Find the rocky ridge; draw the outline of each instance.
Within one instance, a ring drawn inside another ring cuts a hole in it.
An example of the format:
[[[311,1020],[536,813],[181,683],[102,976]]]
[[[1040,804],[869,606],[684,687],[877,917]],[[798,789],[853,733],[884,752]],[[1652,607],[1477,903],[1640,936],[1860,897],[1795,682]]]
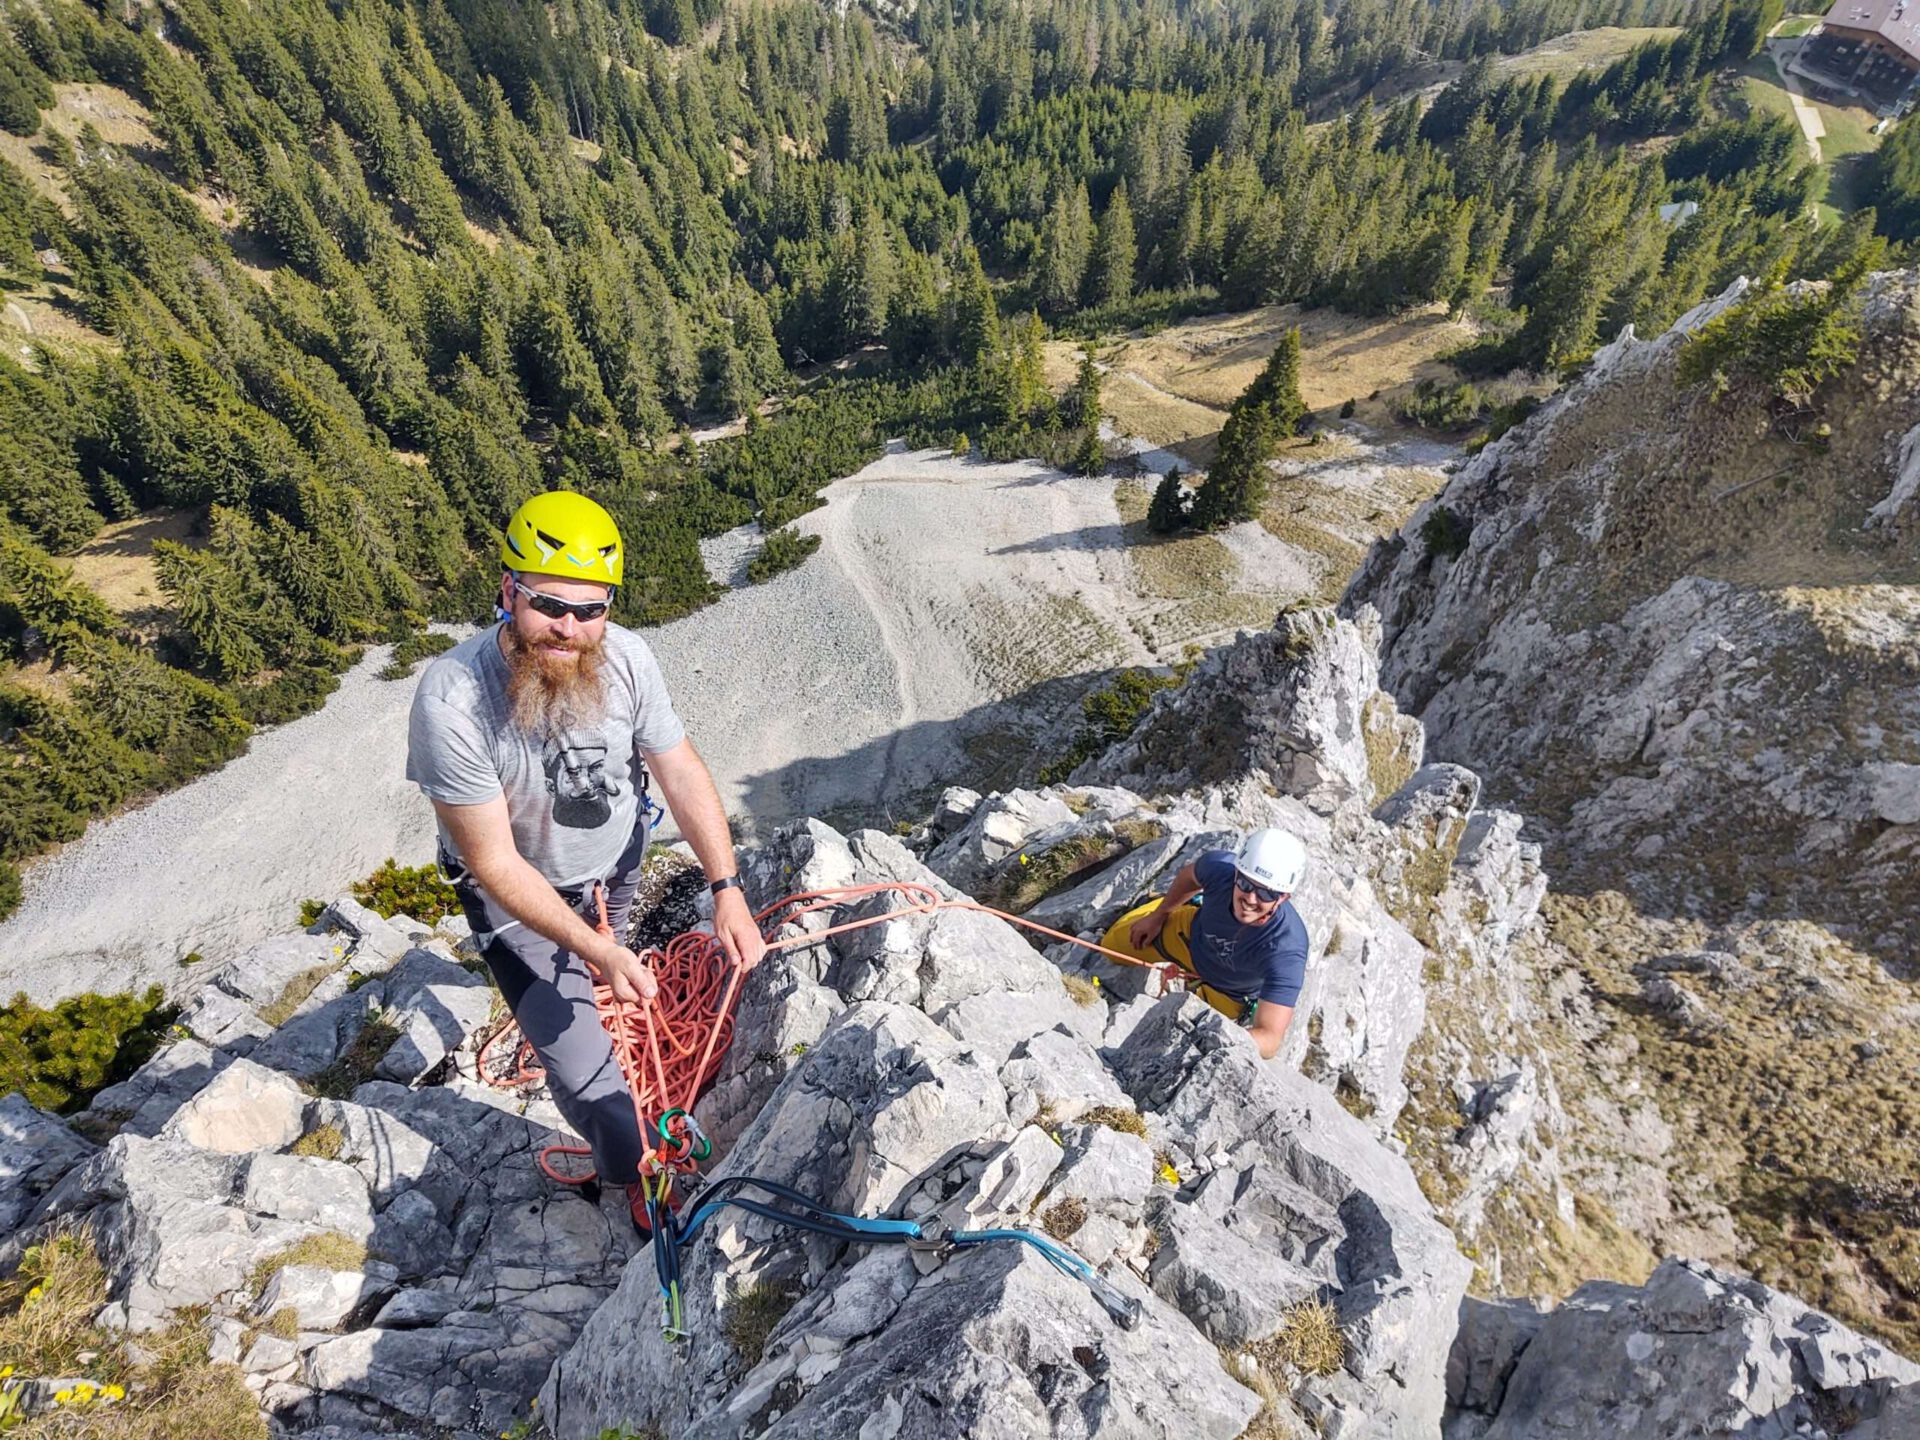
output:
[[[1584,377],[1458,469],[1443,491],[1368,556],[1342,604],[1383,618],[1383,686],[1421,717],[1437,754],[1473,761],[1542,832],[1561,885],[1622,887],[1650,912],[1728,922],[1790,915],[1823,923],[1852,944],[1910,966],[1919,958],[1920,689],[1920,271],[1871,277],[1858,362],[1819,391],[1819,433],[1799,443],[1782,432],[1773,398],[1748,386],[1721,397],[1675,378],[1686,337],[1743,296],[1744,280],[1649,341],[1628,330],[1597,354]]]
[[[1415,1081],[1445,1078],[1431,1051],[1458,1044],[1521,1058],[1554,1093],[1559,1178],[1622,1259],[1627,1238],[1759,1273],[1911,1348],[1920,1341],[1920,1241],[1911,1224],[1916,1167],[1910,1087],[1887,1082],[1920,1062],[1915,1040],[1920,762],[1920,273],[1899,270],[1868,280],[1858,360],[1797,413],[1755,387],[1681,386],[1676,375],[1687,337],[1744,296],[1744,281],[1651,340],[1626,332],[1597,355],[1585,376],[1454,472],[1446,488],[1366,560],[1342,606],[1382,617],[1382,685],[1422,718],[1434,754],[1480,766],[1498,803],[1524,810],[1556,880],[1539,928],[1515,944],[1505,983],[1436,987],[1431,1045],[1413,1055]],[[1496,1202],[1495,1230],[1554,1224],[1550,1188],[1527,1177]]]
[[[894,1246],[851,1250],[732,1210],[711,1221],[685,1257],[686,1339],[663,1339],[652,1263],[634,1256],[622,1204],[549,1183],[531,1161],[562,1129],[550,1102],[481,1084],[476,1055],[493,1010],[455,922],[436,932],[337,903],[310,934],[273,939],[225,969],[183,1016],[184,1036],[69,1124],[10,1099],[0,1111],[0,1211],[17,1219],[0,1264],[59,1227],[88,1229],[113,1280],[105,1324],[137,1335],[202,1305],[214,1357],[245,1370],[277,1437],[491,1436],[534,1415],[549,1435],[793,1436],[1130,1435],[1532,1436],[1591,1414],[1590,1433],[1827,1434],[1888,1440],[1914,1405],[1915,1369],[1871,1341],[1753,1282],[1671,1262],[1644,1288],[1590,1285],[1549,1315],[1463,1300],[1475,1268],[1450,1232],[1522,1170],[1555,1192],[1555,1091],[1540,1066],[1460,1046],[1455,1122],[1433,1127],[1443,1164],[1407,1145],[1407,1117],[1437,1113],[1419,1065],[1425,1007],[1462,971],[1498,986],[1522,964],[1546,882],[1516,815],[1484,809],[1477,775],[1424,761],[1423,732],[1378,691],[1372,620],[1306,611],[1214,654],[1120,746],[1059,787],[983,797],[954,791],[910,838],[798,822],[742,858],[755,895],[893,880],[978,896],[1058,928],[1089,934],[1205,846],[1253,824],[1284,823],[1304,836],[1314,861],[1299,902],[1315,941],[1309,981],[1283,1056],[1268,1065],[1207,1006],[1034,947],[1005,922],[963,910],[909,916],[803,947],[758,971],[744,990],[730,1056],[698,1112],[720,1151],[708,1171],[777,1180],[847,1212],[1035,1226],[1057,1236],[1142,1308],[1138,1328],[1119,1326],[1083,1286],[1014,1244],[930,1258]],[[805,919],[812,930],[887,908],[872,896]],[[1338,1326],[1332,1354],[1297,1343],[1318,1314]],[[1443,1216],[1429,1196],[1441,1171],[1464,1186]]]

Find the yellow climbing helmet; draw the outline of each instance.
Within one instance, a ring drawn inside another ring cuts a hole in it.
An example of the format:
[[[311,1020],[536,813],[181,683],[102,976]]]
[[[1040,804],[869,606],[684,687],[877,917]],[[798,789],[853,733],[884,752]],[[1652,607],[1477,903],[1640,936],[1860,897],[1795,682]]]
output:
[[[517,572],[595,581],[617,586],[622,582],[624,552],[618,529],[609,512],[592,500],[575,492],[555,491],[531,497],[515,512],[502,535],[501,557],[504,567]]]

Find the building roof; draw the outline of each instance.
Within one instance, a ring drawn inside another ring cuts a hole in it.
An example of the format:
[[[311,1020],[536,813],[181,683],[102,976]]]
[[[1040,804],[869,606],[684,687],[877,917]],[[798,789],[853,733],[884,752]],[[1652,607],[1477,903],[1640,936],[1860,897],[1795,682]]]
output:
[[[1920,0],[1837,0],[1824,19],[1827,24],[1854,30],[1876,33],[1916,60],[1920,62]]]

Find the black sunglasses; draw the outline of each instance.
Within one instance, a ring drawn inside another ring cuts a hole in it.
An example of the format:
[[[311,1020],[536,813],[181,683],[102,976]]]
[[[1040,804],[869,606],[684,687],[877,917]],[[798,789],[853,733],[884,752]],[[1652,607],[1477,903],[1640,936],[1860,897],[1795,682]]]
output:
[[[526,597],[531,608],[545,617],[557,620],[570,615],[582,623],[595,621],[609,612],[611,600],[599,600],[583,602],[571,602],[532,589],[515,580],[512,585],[518,593]]]
[[[1262,903],[1270,904],[1281,900],[1285,892],[1271,889],[1253,882],[1242,876],[1237,875],[1234,882],[1235,888],[1248,894]]]

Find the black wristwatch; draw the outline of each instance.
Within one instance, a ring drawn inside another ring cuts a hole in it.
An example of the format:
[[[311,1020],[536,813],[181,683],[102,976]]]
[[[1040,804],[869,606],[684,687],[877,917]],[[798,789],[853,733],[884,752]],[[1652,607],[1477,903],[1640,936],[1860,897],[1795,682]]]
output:
[[[711,882],[709,888],[712,895],[717,897],[724,891],[728,889],[740,889],[744,894],[744,884],[737,874],[721,878]]]

